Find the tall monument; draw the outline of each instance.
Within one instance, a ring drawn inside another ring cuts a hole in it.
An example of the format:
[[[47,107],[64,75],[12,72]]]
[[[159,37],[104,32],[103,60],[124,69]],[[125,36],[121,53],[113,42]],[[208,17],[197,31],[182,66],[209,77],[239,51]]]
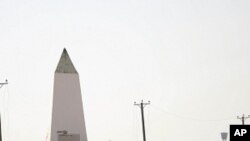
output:
[[[54,76],[54,81],[53,104],[52,113],[51,134],[50,141],[87,141],[87,137],[83,109],[82,99],[80,85],[78,72],[76,70],[65,48],[64,49],[57,67]]]

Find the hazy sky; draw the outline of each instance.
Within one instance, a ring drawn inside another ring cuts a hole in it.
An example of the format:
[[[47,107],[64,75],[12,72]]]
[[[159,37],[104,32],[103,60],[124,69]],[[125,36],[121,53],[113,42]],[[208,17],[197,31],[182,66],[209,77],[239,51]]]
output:
[[[150,100],[152,104],[145,108],[147,141],[220,141],[220,132],[229,130],[229,124],[241,124],[240,120],[235,119],[237,115],[250,114],[250,6],[250,0],[126,0],[91,0],[87,1],[67,0],[0,0],[0,81],[4,82],[7,77],[10,85],[0,88],[0,96],[4,135],[5,141],[44,141],[50,127],[51,116],[54,72],[64,47],[66,47],[71,58],[80,75],[88,138],[89,141],[142,141],[142,135],[140,109],[133,105],[133,101]]]

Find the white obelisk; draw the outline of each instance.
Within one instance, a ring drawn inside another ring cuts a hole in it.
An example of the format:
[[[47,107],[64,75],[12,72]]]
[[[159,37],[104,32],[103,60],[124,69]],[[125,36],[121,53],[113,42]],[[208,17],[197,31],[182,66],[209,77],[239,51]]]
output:
[[[51,141],[87,141],[87,136],[86,132],[85,121],[83,112],[83,108],[81,92],[79,78],[79,76],[65,48],[64,49],[57,67],[54,77],[54,83],[53,106],[52,112],[51,135]]]

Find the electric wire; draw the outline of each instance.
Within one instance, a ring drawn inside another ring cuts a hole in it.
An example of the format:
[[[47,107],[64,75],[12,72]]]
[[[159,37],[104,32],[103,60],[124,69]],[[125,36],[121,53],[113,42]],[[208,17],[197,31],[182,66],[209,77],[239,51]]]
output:
[[[150,122],[151,124],[150,117],[150,105],[148,106],[146,112],[147,110],[147,117],[146,115],[147,119],[145,119],[147,127],[145,128],[148,130],[145,130],[149,132],[148,133],[151,133],[151,129]],[[151,137],[150,134],[147,134],[146,132],[147,137],[145,138],[148,138],[150,140]],[[148,122],[147,123],[147,121],[148,121]]]
[[[10,128],[9,123],[9,117],[10,119],[9,114],[9,105],[10,107],[9,100],[10,102],[9,97],[10,99],[9,87],[7,84],[5,88],[6,88],[6,94],[4,94],[5,99],[4,99],[6,102],[5,108],[6,110],[5,116],[6,124],[5,128],[6,127],[5,129],[7,131],[5,132],[6,138],[6,140],[9,140],[9,126]]]
[[[225,122],[224,121],[232,120],[235,118],[233,117],[232,116],[218,119],[204,119],[195,117],[185,116],[171,112],[168,111],[164,109],[157,107],[156,106],[151,104],[152,108],[161,112],[162,113],[166,114],[165,115],[177,117],[177,118],[185,120],[190,120],[204,122],[223,122],[221,121]]]
[[[133,125],[134,129],[133,127],[134,131],[134,139],[135,141],[139,141],[138,129],[139,129],[137,125],[138,122],[136,121],[138,120],[137,117],[139,117],[135,115],[137,115],[137,112],[134,112],[138,110],[136,108],[134,111],[133,109],[133,120],[134,118],[133,123]]]

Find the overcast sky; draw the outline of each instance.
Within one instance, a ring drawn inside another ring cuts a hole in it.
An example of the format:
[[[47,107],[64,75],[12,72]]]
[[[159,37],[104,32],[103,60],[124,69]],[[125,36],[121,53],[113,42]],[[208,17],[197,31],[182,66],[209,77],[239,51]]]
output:
[[[0,0],[0,81],[9,80],[9,84],[0,89],[0,105],[5,141],[44,141],[50,129],[54,72],[64,47],[66,48],[80,76],[87,132],[89,141],[142,141],[142,135],[140,109],[133,105],[134,101],[140,102],[141,99],[152,102],[145,109],[147,141],[221,141],[220,132],[229,130],[229,124],[241,124],[241,121],[236,119],[236,115],[250,114],[250,25],[250,0],[244,0],[108,0],[91,0],[87,1],[67,0]]]

